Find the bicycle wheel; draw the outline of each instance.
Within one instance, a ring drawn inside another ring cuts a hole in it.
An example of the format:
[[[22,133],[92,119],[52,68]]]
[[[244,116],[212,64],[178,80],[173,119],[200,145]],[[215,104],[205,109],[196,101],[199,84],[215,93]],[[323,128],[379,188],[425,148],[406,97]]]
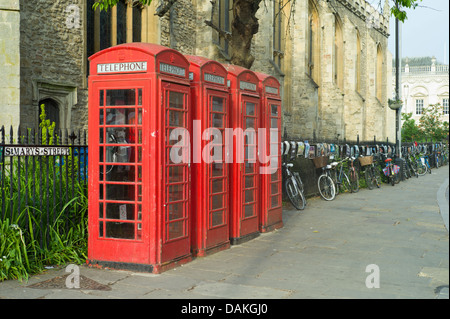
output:
[[[347,174],[343,172],[342,176],[342,180],[340,184],[341,190],[341,192],[352,192],[351,187],[351,183]]]
[[[374,188],[374,181],[372,171],[370,168],[371,167],[366,167],[365,171],[364,172],[365,179],[367,187],[371,190]]]
[[[422,160],[419,160],[415,163],[417,163],[417,172],[419,176],[424,176],[427,172],[427,168],[425,164],[420,161]]]
[[[322,198],[328,201],[335,199],[335,193],[336,195],[334,182],[332,180],[328,175],[324,174],[320,176],[318,180],[318,184],[319,192]]]
[[[351,192],[353,192],[355,193],[359,191],[359,176],[357,171],[355,170],[357,169],[352,169],[354,170],[350,170],[349,174],[349,178],[350,182]]]
[[[285,186],[286,192],[290,201],[294,207],[298,210],[302,210],[305,206],[305,202],[303,194],[300,190],[295,181],[293,178],[290,178],[285,181]]]
[[[374,185],[376,185],[378,189],[379,188],[381,187],[381,178],[379,170],[376,167],[372,166],[371,169],[372,172]]]

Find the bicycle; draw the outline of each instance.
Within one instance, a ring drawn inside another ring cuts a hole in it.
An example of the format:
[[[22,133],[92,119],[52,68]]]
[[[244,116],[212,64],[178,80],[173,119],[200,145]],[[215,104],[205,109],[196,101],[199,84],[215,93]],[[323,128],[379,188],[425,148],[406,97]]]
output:
[[[423,167],[425,168],[424,171],[419,171],[419,175],[422,176],[426,174],[428,172],[430,175],[431,173],[431,166],[430,166],[428,154],[424,153],[425,154],[420,154],[420,160],[419,158],[418,162],[421,162]]]
[[[348,177],[348,176],[344,171],[344,163],[350,159],[346,158],[338,162],[332,162],[330,165],[333,172],[332,177],[335,187],[336,196],[341,192],[345,192],[347,189],[350,193],[351,191],[350,181]]]
[[[419,175],[417,171],[417,163],[411,159],[412,155],[408,153],[405,157],[406,162],[409,173],[411,177],[414,176],[417,178],[419,177]]]
[[[303,210],[306,205],[306,199],[304,195],[304,185],[302,181],[298,172],[291,172],[290,169],[295,165],[292,163],[288,163],[284,162],[282,165],[284,181],[284,185],[286,193],[290,201],[294,207],[298,210]]]
[[[358,192],[359,190],[359,175],[357,170],[353,163],[357,159],[354,157],[349,158],[349,160],[350,164],[348,168],[348,174],[350,182],[351,192],[354,193]]]
[[[393,164],[392,160],[393,159],[386,156],[386,159],[384,159],[385,164],[386,162],[386,166],[383,170],[384,175],[387,176],[388,180],[388,184],[389,183],[393,186],[395,186],[396,182],[396,178],[397,180],[399,177],[398,173],[400,168],[399,167],[399,166]]]
[[[318,180],[318,184],[319,192],[322,198],[328,201],[330,201],[334,199],[336,195],[336,188],[330,173],[331,167],[331,165],[327,165],[323,167],[322,168],[323,172],[321,176],[320,176]]]
[[[381,188],[381,183],[380,176],[373,162],[374,157],[372,156],[362,156],[360,157],[359,158],[360,164],[364,169],[364,174],[367,187],[371,190],[376,186],[377,188]]]

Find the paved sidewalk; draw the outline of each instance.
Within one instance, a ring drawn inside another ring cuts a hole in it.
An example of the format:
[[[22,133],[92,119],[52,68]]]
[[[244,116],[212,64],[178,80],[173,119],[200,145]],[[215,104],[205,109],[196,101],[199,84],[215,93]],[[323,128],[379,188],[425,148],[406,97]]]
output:
[[[159,275],[126,271],[90,269],[84,266],[80,267],[81,289],[69,289],[57,286],[65,279],[56,277],[67,275],[64,269],[50,270],[43,274],[34,276],[26,283],[11,281],[0,283],[0,298],[42,298],[49,299],[72,298],[164,298],[199,299],[222,298],[264,299],[329,298],[448,298],[449,272],[449,237],[438,205],[446,202],[448,215],[448,201],[445,197],[444,183],[448,183],[449,167],[445,166],[423,177],[411,179],[394,186],[383,184],[381,189],[368,190],[364,189],[355,194],[341,194],[331,203],[318,198],[310,199],[305,210],[301,212],[286,208],[284,212],[284,228],[262,235],[251,241],[203,258],[198,258],[187,264]],[[438,190],[444,197],[437,200]]]

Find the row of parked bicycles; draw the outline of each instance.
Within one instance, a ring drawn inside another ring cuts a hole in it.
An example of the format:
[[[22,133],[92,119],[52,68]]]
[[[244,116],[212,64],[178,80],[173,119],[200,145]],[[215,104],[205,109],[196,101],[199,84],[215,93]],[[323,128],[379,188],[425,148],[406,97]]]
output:
[[[317,185],[320,196],[325,200],[330,201],[335,199],[339,193],[357,193],[362,185],[371,190],[381,187],[383,183],[394,185],[405,179],[422,176],[443,165],[448,165],[449,155],[448,145],[442,143],[430,144],[416,144],[402,147],[402,158],[395,156],[395,147],[384,145],[365,146],[331,145],[322,146],[320,156],[310,157],[316,169],[322,169],[317,181]],[[303,210],[306,205],[305,186],[298,171],[293,170],[293,161],[299,156],[304,156],[308,158],[308,154],[303,152],[305,148],[300,148],[300,142],[284,142],[282,146],[283,162],[282,166],[283,170],[284,191],[294,207],[299,210]]]

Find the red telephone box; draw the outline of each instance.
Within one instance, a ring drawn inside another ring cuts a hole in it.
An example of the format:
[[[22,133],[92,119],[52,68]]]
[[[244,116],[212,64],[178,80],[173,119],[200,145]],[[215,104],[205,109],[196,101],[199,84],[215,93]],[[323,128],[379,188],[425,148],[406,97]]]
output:
[[[229,151],[233,150],[232,162],[230,166],[230,244],[238,244],[251,239],[259,235],[259,212],[260,208],[259,203],[259,164],[257,152],[258,130],[260,119],[260,99],[258,87],[259,81],[255,73],[247,69],[233,65],[224,65],[228,72],[228,78],[230,82],[230,86],[229,90],[231,99],[231,120],[230,125],[233,130],[233,148]]]
[[[260,155],[260,179],[261,197],[260,232],[266,232],[283,227],[282,214],[282,180],[281,157],[280,147],[281,139],[281,106],[280,85],[278,81],[275,77],[266,74],[255,72],[260,81],[259,87],[261,98],[261,128],[265,128],[265,147],[259,149]],[[263,155],[267,156],[263,161]]]
[[[196,56],[185,56],[190,63],[191,79],[191,94],[192,116],[194,129],[191,135],[192,141],[192,181],[193,197],[191,222],[192,251],[195,256],[204,256],[210,253],[229,248],[229,180],[228,163],[226,163],[226,150],[223,141],[225,134],[225,129],[229,127],[229,97],[227,85],[227,71],[222,65],[215,61]]]
[[[108,48],[90,57],[89,98],[89,229],[88,255],[89,263],[116,268],[129,268],[158,273],[191,259],[190,246],[190,174],[188,145],[190,138],[176,132],[190,130],[189,112],[190,107],[189,64],[185,57],[175,50],[153,44],[141,43],[131,43]]]

